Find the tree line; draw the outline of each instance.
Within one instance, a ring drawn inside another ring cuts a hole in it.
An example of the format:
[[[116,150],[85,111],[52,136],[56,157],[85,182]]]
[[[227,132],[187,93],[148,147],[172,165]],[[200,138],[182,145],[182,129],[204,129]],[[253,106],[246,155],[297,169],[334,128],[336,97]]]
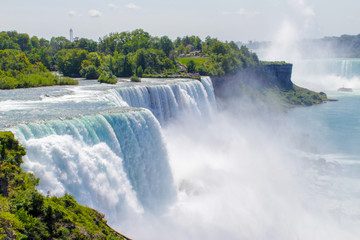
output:
[[[88,79],[100,79],[104,82],[111,80],[116,83],[116,77],[129,77],[133,76],[144,77],[163,76],[167,77],[185,75],[196,72],[202,75],[221,75],[235,72],[240,69],[258,65],[259,61],[256,55],[243,46],[241,48],[233,42],[221,42],[215,38],[207,37],[204,42],[197,36],[178,37],[173,41],[167,36],[155,37],[141,29],[137,29],[131,32],[110,33],[96,41],[84,38],[77,39],[71,42],[63,36],[53,37],[49,40],[35,36],[31,37],[25,33],[17,33],[16,31],[0,32],[0,84],[6,78],[12,78],[17,80],[18,87],[27,87],[26,84],[18,85],[22,76],[28,74],[42,74],[48,75],[50,71],[57,71],[68,77],[82,77]],[[189,61],[182,67],[178,60],[180,55],[190,55],[195,52],[197,58],[207,58],[206,61]],[[11,84],[7,88],[12,88],[15,84]]]

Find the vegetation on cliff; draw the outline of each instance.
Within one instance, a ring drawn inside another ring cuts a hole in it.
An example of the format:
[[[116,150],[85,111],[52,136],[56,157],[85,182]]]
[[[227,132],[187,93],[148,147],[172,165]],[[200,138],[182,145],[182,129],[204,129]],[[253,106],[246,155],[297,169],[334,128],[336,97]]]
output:
[[[298,86],[294,85],[294,88],[291,90],[280,90],[279,93],[281,98],[284,102],[285,103],[290,106],[309,106],[322,103],[326,101],[329,101],[326,94],[323,92],[318,93],[305,88],[302,88]]]
[[[14,139],[14,135],[10,132],[0,132],[0,239],[126,239],[125,237],[110,228],[107,224],[104,215],[90,208],[79,205],[71,195],[66,194],[62,197],[56,197],[44,196],[37,191],[36,187],[40,181],[33,174],[25,172],[21,169],[22,158],[26,153],[25,149]]]
[[[247,98],[257,102],[266,102],[268,106],[281,106],[285,107],[302,106],[309,106],[322,103],[329,100],[324,92],[319,93],[303,88],[297,86],[291,81],[292,69],[292,64],[281,62],[261,62],[259,67],[244,69],[234,74],[218,77],[213,77],[214,90],[217,97],[222,101],[232,100],[230,98]]]
[[[254,67],[259,66],[259,60],[256,54],[251,52],[244,46],[240,47],[233,42],[228,43],[228,42],[223,43],[218,40],[213,38],[207,37],[205,41],[200,43],[201,48],[199,48],[199,56],[187,57],[189,54],[185,55],[177,59],[183,65],[187,66],[187,71],[191,73],[195,73],[196,72],[202,75],[219,76],[227,74],[233,74],[240,70],[250,67]],[[192,44],[199,44],[199,43],[188,41],[186,37],[182,39],[178,38],[177,40],[180,45],[177,49],[184,44],[188,44],[192,47]]]
[[[167,36],[154,37],[140,28],[131,32],[111,33],[99,39],[99,42],[83,38],[71,42],[64,37],[53,37],[50,41],[34,36],[30,38],[28,34],[13,31],[0,33],[0,50],[3,55],[1,68],[3,72],[0,76],[1,81],[6,81],[6,88],[29,87],[44,85],[50,85],[50,82],[41,81],[37,84],[19,83],[18,72],[24,74],[34,74],[50,71],[58,71],[67,77],[82,77],[88,79],[97,79],[101,78],[101,82],[114,82],[114,77],[129,77],[135,75],[139,77],[164,77],[191,76],[194,72],[203,75],[213,75],[218,76],[235,72],[241,69],[259,65],[259,61],[256,54],[252,53],[245,47],[239,47],[233,42],[221,42],[215,38],[207,37],[203,42],[199,37],[193,36],[178,37],[175,41],[171,41]]]

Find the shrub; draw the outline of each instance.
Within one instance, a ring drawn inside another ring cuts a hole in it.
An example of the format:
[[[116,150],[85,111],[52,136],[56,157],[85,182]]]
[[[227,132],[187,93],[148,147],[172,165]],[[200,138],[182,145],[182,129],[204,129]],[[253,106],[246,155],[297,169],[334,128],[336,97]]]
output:
[[[104,71],[100,76],[98,80],[98,82],[102,83],[115,84],[117,83],[117,79],[115,75],[114,75],[110,72],[106,72]]]
[[[141,82],[141,80],[138,76],[134,75],[130,78],[131,82]]]

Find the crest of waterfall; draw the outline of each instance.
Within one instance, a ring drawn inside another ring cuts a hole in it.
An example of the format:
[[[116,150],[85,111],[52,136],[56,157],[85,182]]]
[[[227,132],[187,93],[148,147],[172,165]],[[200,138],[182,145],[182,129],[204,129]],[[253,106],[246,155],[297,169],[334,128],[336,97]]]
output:
[[[139,107],[149,109],[155,116],[161,124],[164,124],[172,119],[176,119],[183,114],[189,114],[198,117],[209,117],[213,109],[216,109],[216,103],[213,88],[210,77],[203,77],[200,82],[196,80],[190,81],[183,81],[159,85],[152,85],[146,86],[142,85],[117,88],[109,90],[109,94],[105,95],[105,99],[119,106]]]
[[[67,192],[72,195],[81,203],[95,208],[105,213],[110,221],[127,211],[134,212],[141,212],[145,210],[154,211],[160,210],[174,199],[176,194],[168,161],[168,157],[159,123],[148,110],[142,109],[120,113],[109,113],[64,120],[55,120],[36,123],[19,125],[11,129],[28,151],[24,161],[24,169],[32,172],[41,179],[39,189],[45,193],[49,191],[51,194],[62,195]]]

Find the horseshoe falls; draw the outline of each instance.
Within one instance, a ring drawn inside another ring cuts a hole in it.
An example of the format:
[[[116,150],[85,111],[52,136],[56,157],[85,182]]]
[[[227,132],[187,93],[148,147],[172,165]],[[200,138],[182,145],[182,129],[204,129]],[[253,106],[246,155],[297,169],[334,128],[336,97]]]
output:
[[[294,82],[301,86],[302,86],[319,91],[324,91],[328,90],[332,91],[336,90],[341,87],[356,88],[356,89],[360,88],[360,59],[344,59],[337,58],[333,59],[299,59],[295,61],[294,66],[293,72],[294,76]]]

